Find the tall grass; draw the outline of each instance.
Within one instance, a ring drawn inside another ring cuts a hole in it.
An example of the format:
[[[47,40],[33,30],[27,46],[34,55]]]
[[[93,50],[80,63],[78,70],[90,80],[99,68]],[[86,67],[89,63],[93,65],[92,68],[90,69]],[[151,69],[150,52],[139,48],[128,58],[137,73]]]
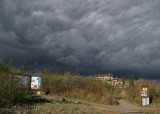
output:
[[[152,102],[160,102],[160,85],[158,82],[154,81],[148,81],[144,79],[140,78],[139,80],[135,81],[134,82],[133,75],[130,80],[126,80],[122,79],[125,84],[126,84],[127,88],[114,88],[113,85],[107,83],[107,81],[100,81],[94,78],[89,78],[71,75],[69,72],[63,74],[53,73],[52,74],[50,70],[45,69],[45,70],[44,74],[41,74],[43,79],[42,79],[43,91],[48,91],[52,94],[58,95],[67,96],[78,98],[87,99],[95,101],[100,101],[106,104],[116,104],[116,102],[117,102],[113,96],[118,96],[123,98],[132,102],[139,103],[139,92],[140,86],[145,85],[151,86],[150,87],[150,97]]]
[[[67,96],[71,97],[84,99],[89,100],[102,102],[106,104],[116,104],[117,102],[112,95],[112,94],[114,91],[114,87],[106,82],[106,81],[103,82],[98,80],[94,78],[89,78],[78,76],[73,75],[68,72],[63,74],[59,74],[55,73],[55,74],[47,72],[47,74],[42,74],[42,90],[48,92],[48,91],[52,94],[56,95]]]

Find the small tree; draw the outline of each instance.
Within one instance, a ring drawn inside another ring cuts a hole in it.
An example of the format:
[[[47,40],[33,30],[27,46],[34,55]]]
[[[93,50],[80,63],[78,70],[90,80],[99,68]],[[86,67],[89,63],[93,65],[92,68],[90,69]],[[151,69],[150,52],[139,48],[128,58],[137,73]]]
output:
[[[51,69],[49,68],[45,68],[44,70],[44,74],[42,76],[43,82],[42,80],[43,89],[44,91],[48,91],[48,90],[50,87],[50,83],[51,79],[50,81]]]
[[[20,67],[19,72],[20,74],[25,75],[26,69],[25,63],[24,65],[23,63]]]
[[[126,79],[122,78],[122,83],[125,84],[125,80]]]
[[[9,67],[2,62],[0,62],[0,74],[7,73],[9,72]]]
[[[135,87],[133,76],[132,74],[131,80],[129,82],[129,86],[131,87]]]

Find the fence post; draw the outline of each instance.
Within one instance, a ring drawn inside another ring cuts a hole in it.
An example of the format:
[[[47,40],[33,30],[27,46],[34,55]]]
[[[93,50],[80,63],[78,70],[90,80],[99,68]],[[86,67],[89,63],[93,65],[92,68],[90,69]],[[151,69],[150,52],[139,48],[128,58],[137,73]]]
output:
[[[29,76],[29,92],[31,89],[31,77],[33,76]]]

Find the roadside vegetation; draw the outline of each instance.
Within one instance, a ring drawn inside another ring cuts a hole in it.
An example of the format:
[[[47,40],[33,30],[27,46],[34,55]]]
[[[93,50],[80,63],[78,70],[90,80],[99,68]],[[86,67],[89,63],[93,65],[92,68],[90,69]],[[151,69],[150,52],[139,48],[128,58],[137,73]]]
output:
[[[128,100],[137,104],[139,103],[139,87],[142,85],[148,85],[150,86],[150,90],[151,102],[159,106],[160,100],[160,85],[158,82],[154,81],[148,81],[144,79],[139,79],[138,81],[134,81],[133,76],[130,80],[126,80],[122,77],[121,81],[126,84],[127,88],[116,88],[110,84],[107,83],[107,81],[100,81],[94,78],[88,78],[80,76],[77,76],[77,74],[72,74],[68,72],[63,74],[53,73],[52,73],[50,69],[44,69],[44,72],[36,70],[34,74],[42,76],[42,91],[46,92],[46,94],[48,94],[58,96],[62,96],[74,98],[87,100],[90,101],[95,102],[112,105],[118,105],[118,102],[115,96]],[[23,88],[15,85],[19,82],[12,82],[9,73],[14,71],[15,72],[24,75],[25,73],[25,64],[24,64],[19,68],[10,69],[8,64],[7,65],[2,62],[0,62],[0,106],[4,106],[10,104],[23,103],[29,95],[29,93],[28,88]]]
[[[135,104],[140,104],[139,100],[139,96],[140,86],[150,86],[150,100],[151,106],[153,106],[160,107],[160,83],[157,82],[159,81],[148,80],[140,78],[140,79],[135,81],[133,78],[133,75],[130,80],[125,80],[125,81],[127,88],[119,89],[118,92],[117,90],[115,94],[120,97],[129,101]]]
[[[41,74],[42,78],[43,78],[42,82],[43,88],[41,89],[47,93],[48,93],[59,96],[63,96],[76,98],[83,99],[96,102],[100,102],[106,104],[114,105],[118,104],[118,103],[112,95],[114,91],[114,87],[106,82],[99,81],[94,78],[87,78],[79,76],[73,75],[72,75],[68,72],[69,73],[59,74],[53,74],[50,72],[49,74],[49,70],[45,70],[45,74]]]
[[[101,81],[97,80],[94,78],[88,78],[75,75],[71,75],[73,74],[69,73],[70,72],[62,74],[55,73],[51,73],[51,70],[47,69],[46,68],[44,74],[40,73],[41,72],[37,73],[37,75],[41,75],[43,79],[42,84],[43,84],[42,89],[47,93],[48,93],[59,96],[65,96],[70,97],[83,99],[95,102],[99,102],[105,104],[114,105],[118,105],[118,103],[116,99],[115,100],[115,96],[125,99],[135,104],[140,104],[139,101],[139,92],[140,86],[146,85],[150,86],[150,103],[154,106],[160,106],[160,83],[159,83],[156,81],[149,81],[145,79],[140,78],[140,79],[135,81],[133,76],[132,75],[130,80],[126,80],[123,78],[119,79],[126,85],[126,88],[116,88],[112,85],[107,83],[107,81]]]

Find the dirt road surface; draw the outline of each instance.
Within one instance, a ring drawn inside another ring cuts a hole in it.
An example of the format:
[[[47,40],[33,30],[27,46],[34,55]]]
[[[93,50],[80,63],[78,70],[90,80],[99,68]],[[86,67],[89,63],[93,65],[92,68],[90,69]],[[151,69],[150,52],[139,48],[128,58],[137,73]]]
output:
[[[119,105],[117,106],[110,105],[98,104],[89,102],[89,104],[100,106],[102,106],[112,110],[120,112],[124,114],[143,114],[139,112],[143,110],[157,110],[152,108],[147,108],[134,105],[123,99],[122,99],[118,101],[119,103]]]
[[[115,111],[125,114],[142,114],[141,111],[144,110],[159,110],[160,112],[160,109],[148,107],[137,106],[132,104],[126,100],[122,99],[120,99],[119,101],[118,99],[119,105],[117,106],[109,105],[99,104],[91,102],[85,101],[81,101],[79,102],[84,103],[100,107],[105,107],[114,111]],[[52,99],[56,99],[55,97],[51,96],[42,96],[49,100]],[[74,103],[74,100],[69,98],[64,98],[69,101],[73,101]]]

